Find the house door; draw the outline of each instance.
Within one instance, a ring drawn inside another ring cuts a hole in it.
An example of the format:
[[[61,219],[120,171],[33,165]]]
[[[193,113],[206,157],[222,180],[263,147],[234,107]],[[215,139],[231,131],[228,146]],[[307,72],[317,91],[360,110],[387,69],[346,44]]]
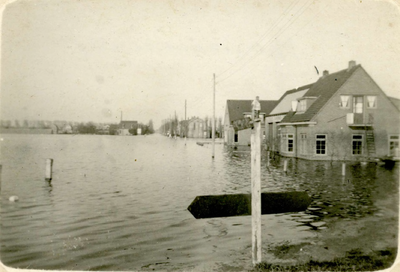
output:
[[[363,111],[364,105],[363,100],[363,96],[353,96],[353,106],[354,120],[354,124],[362,124],[363,122]]]

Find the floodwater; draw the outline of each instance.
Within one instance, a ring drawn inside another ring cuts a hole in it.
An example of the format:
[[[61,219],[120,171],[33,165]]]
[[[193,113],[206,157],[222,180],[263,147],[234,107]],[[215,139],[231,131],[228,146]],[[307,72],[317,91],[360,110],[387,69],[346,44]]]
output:
[[[0,252],[1,260],[5,265],[17,268],[75,270],[229,270],[233,268],[246,269],[251,268],[251,220],[250,216],[204,219],[196,220],[186,209],[197,195],[250,193],[250,150],[232,150],[221,144],[215,145],[215,159],[211,158],[211,145],[198,146],[195,140],[173,139],[158,135],[132,137],[89,135],[1,135],[1,215]],[[283,158],[277,158],[269,163],[264,155],[261,162],[262,173],[262,191],[280,192],[299,190],[308,192],[313,201],[308,210],[303,212],[262,216],[262,233],[263,245],[278,244],[285,241],[295,244],[317,239],[329,231],[330,222],[357,220],[361,218],[383,217],[388,208],[395,212],[397,223],[398,183],[398,166],[386,168],[375,164],[362,165],[355,163],[346,165],[346,176],[342,177],[342,164],[337,162],[317,162],[289,159],[287,173],[283,173]],[[54,158],[53,177],[51,184],[44,180],[46,158]],[[18,196],[19,202],[9,201],[9,196]],[[390,234],[396,238],[398,232]]]

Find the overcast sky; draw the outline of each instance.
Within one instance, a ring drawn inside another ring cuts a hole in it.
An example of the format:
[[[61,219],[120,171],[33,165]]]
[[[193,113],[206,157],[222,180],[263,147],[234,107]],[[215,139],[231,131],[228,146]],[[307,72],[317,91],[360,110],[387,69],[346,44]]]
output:
[[[315,70],[335,72],[346,68],[351,59],[362,65],[388,96],[400,97],[400,12],[394,1],[339,0],[313,1],[309,0],[205,1],[117,0],[27,0],[11,2],[5,6],[2,19],[1,90],[1,120],[23,119],[111,122],[119,122],[122,110],[124,120],[137,120],[146,124],[151,118],[157,128],[162,120],[175,114],[184,119],[185,99],[187,100],[187,116],[212,116],[213,73],[216,73],[216,116],[223,117],[226,99],[253,99],[257,94],[262,100],[277,99],[287,90],[314,82],[320,77]]]

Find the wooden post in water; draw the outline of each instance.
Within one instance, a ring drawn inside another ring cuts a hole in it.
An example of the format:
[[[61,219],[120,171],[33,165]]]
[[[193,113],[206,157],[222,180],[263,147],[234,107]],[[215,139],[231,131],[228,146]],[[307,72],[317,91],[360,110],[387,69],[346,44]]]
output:
[[[253,266],[261,262],[261,219],[261,155],[261,123],[258,114],[254,114],[254,104],[253,107],[253,123],[254,127],[252,131],[251,138],[251,200],[252,228],[252,254]]]
[[[49,158],[50,159],[46,159],[46,163],[45,176],[45,180],[47,181],[51,181],[52,179],[52,173],[53,159]]]
[[[287,172],[287,163],[288,163],[286,158],[284,161],[284,172]]]
[[[270,164],[270,151],[267,151],[267,166],[271,165]]]
[[[345,176],[346,172],[346,163],[342,163],[342,176]]]

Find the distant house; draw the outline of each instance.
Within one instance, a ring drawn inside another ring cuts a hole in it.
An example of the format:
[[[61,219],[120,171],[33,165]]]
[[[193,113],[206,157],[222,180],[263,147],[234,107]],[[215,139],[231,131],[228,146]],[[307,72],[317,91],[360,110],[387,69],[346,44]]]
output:
[[[199,118],[195,117],[194,117],[188,120],[188,130],[187,132],[188,138],[205,138],[206,134],[205,136],[206,131],[205,128],[206,128],[205,121]]]
[[[61,129],[58,132],[58,133],[63,134],[71,134],[73,133],[73,129],[71,125],[67,124],[66,124],[64,125],[63,125]]]
[[[278,147],[280,154],[284,156],[301,158],[313,160],[367,160],[388,155],[398,157],[399,153],[400,120],[399,109],[395,103],[399,100],[389,98],[360,65],[356,65],[355,61],[350,61],[348,68],[332,74],[325,70],[323,76],[315,83],[302,87],[305,93],[297,93],[302,95],[293,96],[293,108],[278,122],[273,122],[273,114],[267,116],[268,124],[266,131],[268,142],[279,142]],[[273,130],[276,123],[277,130]],[[268,129],[272,127],[272,132]]]
[[[227,100],[225,111],[224,124],[224,140],[225,144],[230,145],[249,145],[251,132],[250,120],[252,108],[251,104],[253,100]],[[277,102],[276,100],[260,100],[261,109],[260,113],[260,117],[262,121],[262,129],[264,132],[264,119],[270,112],[275,106]]]
[[[121,120],[118,127],[118,134],[121,135],[133,135],[128,131],[130,130],[133,131],[134,135],[136,135],[138,127],[138,122],[136,121],[123,121]]]

